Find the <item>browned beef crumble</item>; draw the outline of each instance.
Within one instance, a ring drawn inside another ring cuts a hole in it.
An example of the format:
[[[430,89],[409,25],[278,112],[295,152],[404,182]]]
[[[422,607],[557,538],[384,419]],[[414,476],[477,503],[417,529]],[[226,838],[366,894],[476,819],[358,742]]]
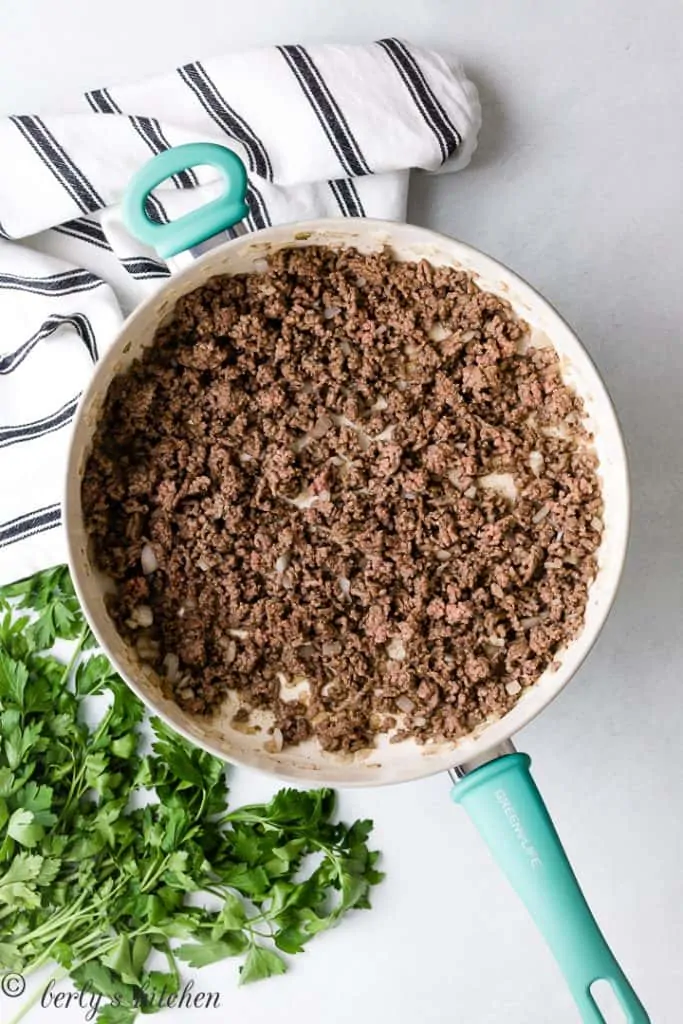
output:
[[[501,298],[481,291],[467,274],[454,269],[393,261],[390,255],[306,248],[277,252],[264,273],[216,277],[178,302],[172,320],[158,331],[154,345],[110,386],[83,482],[83,503],[95,561],[119,586],[110,608],[120,632],[162,673],[180,705],[192,713],[208,713],[233,690],[241,701],[236,723],[247,723],[254,708],[274,711],[276,737],[291,745],[315,736],[325,750],[354,750],[371,745],[378,731],[421,740],[460,737],[489,716],[506,712],[581,628],[601,532],[601,499],[594,455],[581,422],[582,404],[562,382],[554,349],[528,347],[528,329]],[[292,700],[291,686],[305,677],[309,689]],[[506,497],[499,486],[513,479],[515,489]],[[305,495],[315,499],[307,508],[293,501]]]

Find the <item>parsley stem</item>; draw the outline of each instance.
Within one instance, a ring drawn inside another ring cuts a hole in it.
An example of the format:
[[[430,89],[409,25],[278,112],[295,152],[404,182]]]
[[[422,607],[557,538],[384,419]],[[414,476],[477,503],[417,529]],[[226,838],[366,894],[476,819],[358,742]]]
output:
[[[171,972],[176,982],[180,985],[180,976],[175,956],[167,939],[163,939],[163,946],[170,972]]]
[[[69,922],[65,928],[55,936],[39,957],[32,963],[28,969],[23,972],[26,977],[41,967],[46,961],[50,959],[50,955],[55,946],[68,934],[71,929],[71,922]]]
[[[162,860],[160,864],[152,870],[151,874],[148,872],[145,878],[141,881],[140,885],[141,891],[146,891],[152,884],[156,882],[165,869],[168,863],[169,857],[167,854]]]
[[[76,644],[71,657],[65,668],[59,684],[60,690],[67,684],[74,667],[89,633],[89,627],[85,623],[77,639]]]
[[[98,959],[113,949],[119,943],[120,935],[116,934],[113,938],[109,936],[106,941],[92,950],[86,955],[79,958],[70,965],[69,972],[71,974],[86,963],[94,959]],[[132,939],[144,933],[148,930],[148,926],[144,925],[138,929],[127,933],[128,939]],[[92,941],[98,941],[103,937],[99,933],[92,937]]]
[[[88,890],[83,892],[74,905],[67,907],[53,915],[47,922],[28,933],[22,934],[19,940],[22,944],[29,940],[33,941],[37,938],[41,938],[53,931],[60,928],[64,920],[69,920],[69,922],[78,918],[78,911],[83,902],[89,894]]]

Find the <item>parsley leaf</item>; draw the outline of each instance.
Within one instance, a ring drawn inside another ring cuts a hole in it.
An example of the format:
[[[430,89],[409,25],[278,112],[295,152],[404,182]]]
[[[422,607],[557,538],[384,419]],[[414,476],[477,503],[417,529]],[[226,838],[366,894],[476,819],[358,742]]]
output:
[[[7,825],[7,835],[14,839],[23,846],[30,847],[35,846],[44,835],[44,829],[37,821],[33,812],[29,810],[17,809],[11,816]]]
[[[246,936],[242,931],[224,932],[222,939],[218,941],[208,941],[201,944],[197,943],[182,945],[174,951],[177,957],[194,967],[201,967],[220,960],[243,953],[249,944]]]
[[[287,969],[286,965],[282,958],[275,952],[260,946],[255,945],[250,948],[243,966],[240,970],[240,984],[246,984],[275,975],[284,973]]]

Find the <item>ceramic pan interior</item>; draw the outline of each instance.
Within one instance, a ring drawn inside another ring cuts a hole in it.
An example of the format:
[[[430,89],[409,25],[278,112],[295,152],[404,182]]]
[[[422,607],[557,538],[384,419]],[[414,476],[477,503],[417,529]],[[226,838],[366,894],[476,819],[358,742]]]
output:
[[[78,595],[99,641],[123,677],[152,710],[183,735],[226,760],[277,774],[281,777],[313,783],[351,786],[393,783],[422,777],[481,756],[525,725],[553,699],[574,674],[595,641],[613,602],[624,559],[628,532],[629,504],[627,467],[621,435],[612,404],[594,366],[577,337],[552,307],[525,282],[493,259],[460,242],[411,225],[360,219],[314,221],[272,228],[232,241],[210,252],[175,277],[126,321],[118,338],[100,364],[80,404],[73,431],[64,506],[71,569]],[[564,377],[583,398],[599,459],[604,501],[604,535],[598,555],[599,570],[589,594],[584,630],[559,656],[559,668],[548,670],[503,718],[486,724],[460,741],[422,746],[410,741],[390,745],[383,737],[374,749],[353,756],[323,753],[313,741],[274,754],[264,750],[267,733],[248,735],[231,727],[230,720],[236,705],[227,701],[222,712],[210,719],[190,716],[162,695],[154,672],[141,664],[116,631],[105,607],[104,596],[110,585],[91,564],[80,502],[82,472],[108,383],[152,340],[159,322],[170,313],[177,299],[214,275],[254,270],[254,262],[280,247],[313,245],[354,246],[366,252],[387,246],[398,259],[413,260],[424,257],[434,264],[454,266],[470,272],[481,287],[509,300],[517,313],[531,325],[533,344],[552,343],[560,357]]]

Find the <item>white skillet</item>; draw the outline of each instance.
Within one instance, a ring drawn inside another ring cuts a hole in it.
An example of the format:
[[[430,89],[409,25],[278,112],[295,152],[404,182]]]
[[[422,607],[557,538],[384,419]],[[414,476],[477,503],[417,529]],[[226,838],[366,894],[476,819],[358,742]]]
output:
[[[625,557],[629,520],[629,489],[625,451],[615,412],[598,372],[575,334],[552,307],[523,280],[495,260],[458,241],[412,225],[353,218],[321,220],[278,226],[247,235],[244,226],[246,172],[232,151],[210,144],[192,144],[163,152],[139,171],[124,197],[124,216],[132,233],[155,249],[180,271],[125,321],[119,336],[98,367],[78,409],[71,442],[64,506],[71,572],[81,604],[97,638],[120,674],[151,710],[182,735],[222,759],[307,785],[370,786],[408,781],[448,770],[455,782],[452,799],[463,804],[539,926],[558,961],[585,1023],[606,1024],[592,987],[599,980],[610,982],[627,1024],[647,1024],[649,1017],[608,947],[584,899],[529,770],[530,758],[516,752],[509,739],[549,704],[574,675],[595,642],[613,603]],[[240,733],[230,725],[234,704],[208,721],[183,712],[173,701],[163,697],[153,670],[141,664],[117,632],[105,606],[105,595],[112,585],[91,564],[81,505],[81,482],[96,423],[111,380],[150,344],[161,321],[170,314],[177,300],[215,275],[253,271],[268,253],[286,246],[352,246],[368,252],[388,245],[399,260],[425,259],[436,265],[456,266],[471,273],[480,287],[507,299],[532,329],[532,341],[551,343],[560,355],[563,376],[583,399],[599,460],[604,503],[604,534],[598,555],[599,571],[591,587],[582,633],[558,655],[559,668],[548,670],[502,719],[491,721],[458,742],[421,746],[411,740],[393,745],[382,739],[373,750],[358,755],[336,755],[322,751],[313,741],[272,754],[265,749],[266,735]],[[227,185],[222,197],[169,225],[153,224],[146,216],[143,203],[151,190],[172,174],[190,167],[209,164],[219,168]]]

